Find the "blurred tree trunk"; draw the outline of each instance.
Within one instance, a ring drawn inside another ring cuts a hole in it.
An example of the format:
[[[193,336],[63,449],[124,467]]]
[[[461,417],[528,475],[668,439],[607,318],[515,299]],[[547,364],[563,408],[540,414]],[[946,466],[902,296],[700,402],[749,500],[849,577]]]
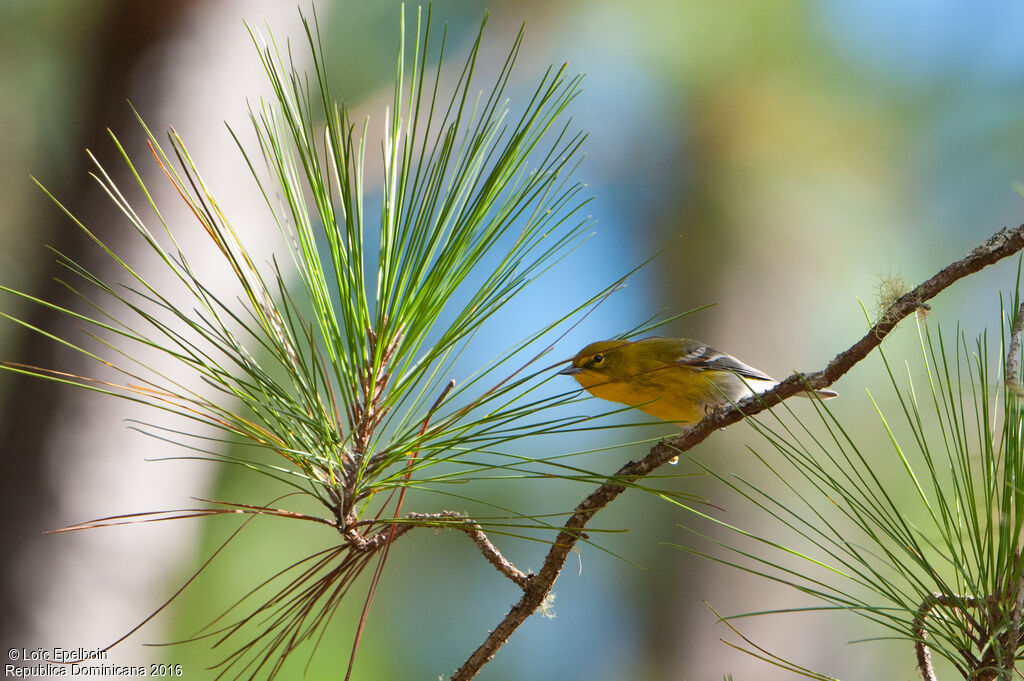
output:
[[[190,0],[172,2],[119,2],[95,4],[100,16],[86,46],[93,62],[85,71],[89,80],[81,89],[91,95],[67,106],[67,116],[77,119],[78,139],[58,157],[71,172],[35,167],[35,174],[103,240],[115,245],[126,232],[111,218],[115,208],[96,194],[94,182],[88,176],[84,148],[93,149],[101,159],[111,156],[107,129],[136,130],[126,98],[142,106],[150,96],[140,68],[155,45],[165,39],[192,4]],[[61,491],[53,488],[48,469],[61,464],[41,455],[51,432],[63,416],[60,407],[66,389],[50,382],[10,374],[0,414],[3,446],[0,451],[0,497],[3,508],[3,544],[7,558],[19,555],[43,530],[54,528],[53,507]],[[52,205],[41,210],[36,224],[20,226],[19,231],[37,245],[48,244],[98,272],[109,266],[92,243]],[[29,606],[18,594],[18,562],[7,559],[0,561],[0,610],[3,614],[3,640],[10,641],[24,633],[24,622],[30,617]],[[58,344],[41,341],[39,336],[18,328],[12,356],[27,364],[43,367],[69,367],[67,354]],[[36,266],[41,284],[32,294],[62,305],[76,306],[73,296],[54,279],[68,276],[56,263],[52,253],[39,247],[32,250],[45,260]],[[27,307],[28,322],[68,338],[69,320],[40,306]],[[46,180],[55,175],[68,178],[67,183],[54,185]],[[51,93],[50,102],[62,104],[61,93]],[[26,178],[24,192],[35,191]]]

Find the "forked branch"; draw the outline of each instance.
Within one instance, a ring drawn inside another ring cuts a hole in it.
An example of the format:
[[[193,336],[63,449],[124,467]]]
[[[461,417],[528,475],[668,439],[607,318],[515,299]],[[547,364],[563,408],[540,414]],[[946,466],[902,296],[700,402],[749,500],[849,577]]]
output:
[[[553,543],[539,572],[527,580],[522,597],[452,677],[452,681],[466,681],[474,677],[522,623],[542,605],[563,567],[568,556],[591,518],[625,491],[627,483],[646,476],[676,456],[693,448],[717,430],[741,421],[746,416],[752,416],[808,388],[819,389],[828,387],[874,350],[900,321],[925,305],[927,301],[959,280],[1024,249],[1024,225],[1011,230],[1002,229],[963,258],[949,265],[890,305],[862,338],[834,358],[823,370],[809,374],[794,373],[771,390],[735,405],[725,406],[710,413],[699,423],[676,436],[659,442],[640,460],[623,465],[611,478],[624,483],[606,482],[593,491],[575,508]]]

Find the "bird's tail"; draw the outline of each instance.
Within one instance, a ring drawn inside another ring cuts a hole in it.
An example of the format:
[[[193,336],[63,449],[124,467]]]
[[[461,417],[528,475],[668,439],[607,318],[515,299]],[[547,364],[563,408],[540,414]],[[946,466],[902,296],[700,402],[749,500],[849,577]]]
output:
[[[776,387],[779,383],[773,380],[767,381],[761,381],[743,380],[746,390],[740,394],[737,400],[751,395],[763,393]],[[809,398],[813,395],[823,400],[830,399],[837,397],[838,393],[832,390],[826,389],[798,392],[797,395],[805,398]]]

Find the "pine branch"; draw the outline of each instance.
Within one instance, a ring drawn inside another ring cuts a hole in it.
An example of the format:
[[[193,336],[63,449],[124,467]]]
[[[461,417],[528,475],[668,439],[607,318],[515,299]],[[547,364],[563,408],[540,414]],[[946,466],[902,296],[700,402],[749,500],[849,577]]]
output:
[[[643,459],[623,465],[612,477],[628,482],[644,477],[680,454],[695,447],[716,431],[740,421],[746,416],[753,416],[808,388],[821,389],[831,385],[874,350],[900,321],[919,309],[927,307],[926,302],[961,279],[1024,249],[1024,224],[1011,230],[1002,229],[962,259],[952,263],[890,305],[863,337],[846,350],[838,354],[823,370],[809,374],[794,373],[769,391],[711,412],[699,423],[676,436],[658,442]],[[594,515],[613,501],[626,489],[626,485],[607,482],[591,492],[576,508],[555,540],[539,572],[529,578],[522,597],[452,677],[452,681],[466,681],[474,677],[522,623],[544,603],[577,540],[584,537],[584,529]]]

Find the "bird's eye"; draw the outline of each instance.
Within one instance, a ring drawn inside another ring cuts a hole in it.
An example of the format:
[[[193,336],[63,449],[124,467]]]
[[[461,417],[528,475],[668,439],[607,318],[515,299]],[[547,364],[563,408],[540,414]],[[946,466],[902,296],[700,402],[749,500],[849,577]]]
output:
[[[592,364],[596,366],[601,364],[604,362],[605,358],[603,354],[597,354],[593,356]]]

